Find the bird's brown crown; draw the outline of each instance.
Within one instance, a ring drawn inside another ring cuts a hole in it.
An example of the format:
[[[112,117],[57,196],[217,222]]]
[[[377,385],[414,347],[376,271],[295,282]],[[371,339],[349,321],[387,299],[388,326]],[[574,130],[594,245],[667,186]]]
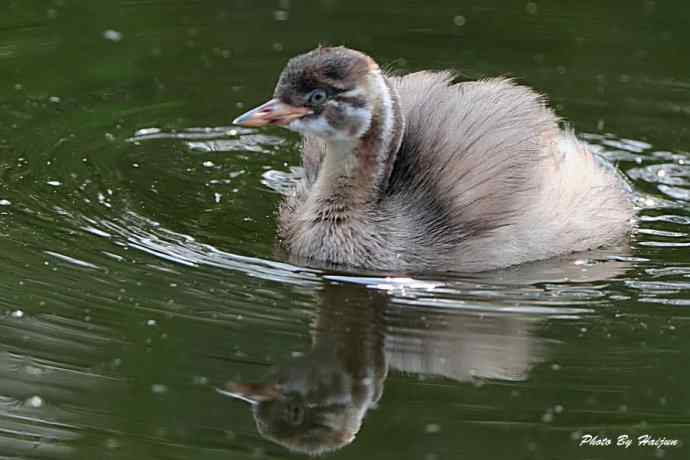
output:
[[[319,47],[309,52],[290,59],[280,76],[274,95],[278,99],[291,104],[300,104],[299,97],[308,93],[316,88],[320,88],[333,93],[345,91],[352,89],[370,72],[378,69],[377,64],[366,54],[344,47]]]

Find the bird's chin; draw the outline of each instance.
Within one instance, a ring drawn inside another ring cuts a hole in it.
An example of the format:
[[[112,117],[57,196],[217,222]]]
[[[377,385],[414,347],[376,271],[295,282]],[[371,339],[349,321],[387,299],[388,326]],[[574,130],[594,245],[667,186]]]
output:
[[[301,118],[293,120],[288,124],[285,127],[291,130],[299,133],[303,135],[308,135],[326,139],[332,138],[337,133],[322,117],[306,116]]]
[[[321,117],[306,116],[292,121],[283,127],[306,136],[311,136],[319,138],[325,141],[337,142],[342,141],[352,141],[357,139],[354,137],[340,130],[334,128]]]

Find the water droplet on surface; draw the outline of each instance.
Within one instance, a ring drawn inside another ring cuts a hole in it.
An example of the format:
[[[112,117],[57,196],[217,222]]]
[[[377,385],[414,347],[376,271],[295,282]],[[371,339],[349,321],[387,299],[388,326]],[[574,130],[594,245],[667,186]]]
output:
[[[39,376],[43,374],[43,369],[39,367],[32,365],[27,365],[24,367],[24,371],[29,375],[35,376]]]
[[[153,384],[151,387],[151,391],[156,394],[162,394],[167,392],[168,391],[168,387],[166,385],[162,384]]]
[[[103,32],[103,38],[110,41],[114,42],[118,42],[122,40],[122,33],[119,32],[111,29],[110,29]]]
[[[120,443],[119,441],[113,438],[110,438],[106,439],[104,444],[107,449],[115,449],[119,448],[121,444]]]
[[[41,407],[43,404],[43,399],[39,396],[32,396],[26,400],[25,405],[30,407],[37,408]]]
[[[279,21],[286,21],[288,18],[288,12],[284,10],[275,10],[273,13],[274,20]]]
[[[428,433],[436,433],[440,432],[441,428],[439,424],[427,424],[425,428],[425,432]]]

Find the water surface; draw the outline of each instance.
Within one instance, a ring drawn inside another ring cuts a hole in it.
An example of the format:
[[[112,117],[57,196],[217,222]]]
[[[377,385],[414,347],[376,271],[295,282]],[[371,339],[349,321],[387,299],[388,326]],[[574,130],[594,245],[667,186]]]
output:
[[[690,347],[690,100],[688,6],[682,1],[587,2],[405,1],[68,1],[9,0],[0,21],[0,423],[0,457],[30,459],[141,459],[300,458],[279,444],[341,447],[332,457],[411,459],[534,459],[687,458],[690,439],[689,351]],[[624,172],[639,195],[640,226],[628,246],[475,276],[333,272],[287,264],[274,250],[275,209],[299,162],[299,138],[280,129],[257,132],[230,127],[233,117],[268,97],[285,60],[320,43],[344,44],[367,51],[384,65],[404,71],[456,68],[469,78],[507,74],[546,93],[557,111],[585,141]],[[215,392],[231,380],[237,388],[268,395],[277,380],[310,390],[301,400],[256,406],[262,437],[249,404]],[[649,435],[681,440],[680,448],[579,446],[585,434],[607,437]]]

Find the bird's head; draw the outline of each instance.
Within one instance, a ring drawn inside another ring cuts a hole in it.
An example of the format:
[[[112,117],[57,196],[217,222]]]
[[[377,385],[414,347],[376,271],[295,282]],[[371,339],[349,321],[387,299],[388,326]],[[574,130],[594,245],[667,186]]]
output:
[[[353,402],[345,377],[338,373],[333,374],[329,373],[324,381],[295,382],[258,384],[228,383],[225,389],[217,389],[220,393],[251,404],[257,428],[262,436],[293,451],[315,455],[339,449],[351,443],[361,426],[366,410],[356,406]],[[301,381],[319,373],[313,369],[309,370],[309,376],[301,375],[300,369],[288,369]]]
[[[362,138],[370,128],[377,107],[385,101],[387,87],[379,68],[372,58],[360,52],[343,47],[321,47],[304,54],[292,58],[281,73],[272,99],[235,119],[234,124],[250,127],[278,125],[303,134],[317,137],[327,141],[356,141]]]

